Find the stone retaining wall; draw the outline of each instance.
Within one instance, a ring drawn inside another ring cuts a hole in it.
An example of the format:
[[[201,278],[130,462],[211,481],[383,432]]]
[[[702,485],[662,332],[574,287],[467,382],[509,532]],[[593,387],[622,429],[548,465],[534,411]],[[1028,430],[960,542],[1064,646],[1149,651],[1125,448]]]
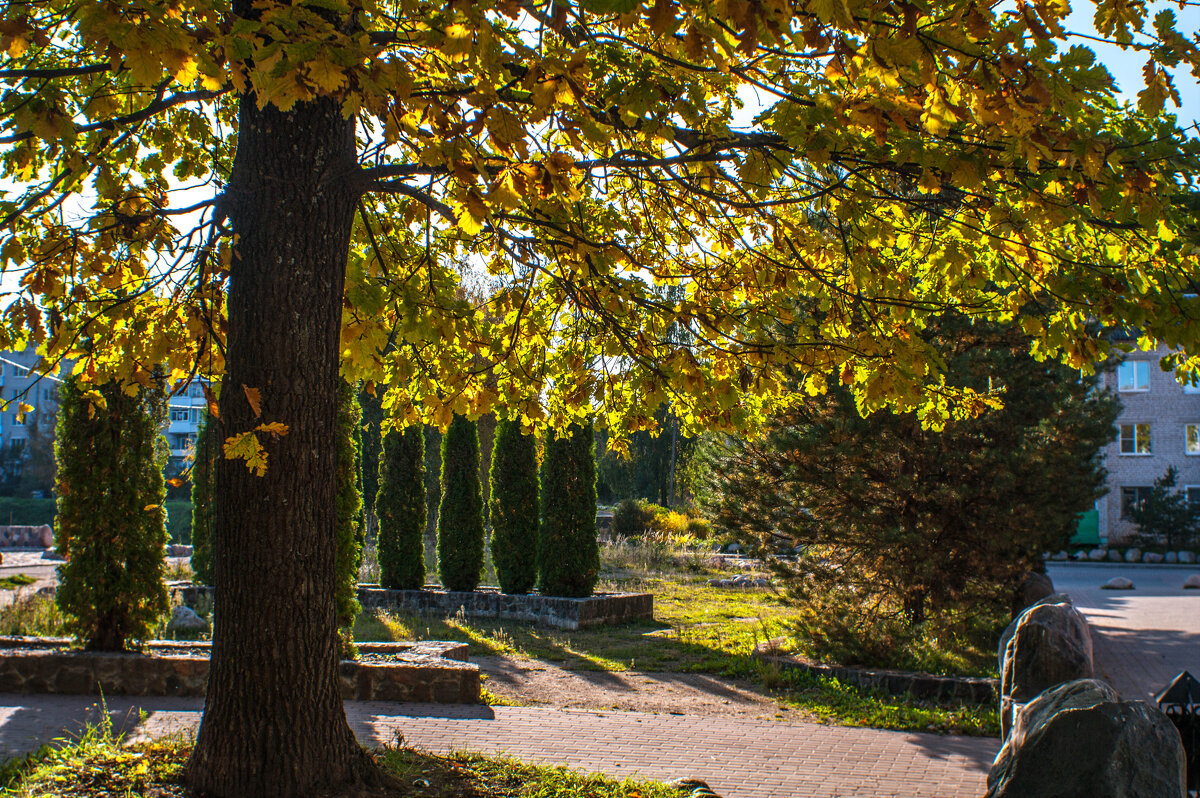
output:
[[[858,668],[839,665],[829,665],[810,662],[781,651],[768,644],[761,644],[753,651],[753,658],[776,666],[783,670],[792,670],[819,676],[829,677],[864,688],[881,690],[893,696],[910,696],[919,700],[958,699],[974,703],[987,703],[997,701],[999,694],[999,680],[988,678],[945,676],[891,670]]]
[[[6,526],[0,525],[0,548],[50,548],[53,544],[53,529],[48,525],[33,526],[11,525]]]
[[[585,598],[550,597],[533,594],[526,595],[504,594],[494,589],[485,588],[471,592],[444,591],[439,589],[411,590],[391,590],[370,586],[359,586],[358,599],[364,609],[396,609],[416,613],[447,617],[461,613],[467,616],[526,622],[570,630],[623,623],[653,617],[653,595],[648,593],[619,593],[599,594]],[[190,606],[211,606],[212,588],[188,583],[174,583],[169,586],[173,599]]]
[[[89,652],[70,648],[72,641],[66,638],[0,637],[0,684],[6,692],[178,696],[204,696],[207,684],[210,643],[153,641],[144,653]],[[479,666],[466,662],[468,646],[460,643],[423,642],[419,643],[365,643],[358,645],[360,655],[396,657],[386,661],[342,661],[340,668],[341,693],[344,699],[469,704],[480,703]]]

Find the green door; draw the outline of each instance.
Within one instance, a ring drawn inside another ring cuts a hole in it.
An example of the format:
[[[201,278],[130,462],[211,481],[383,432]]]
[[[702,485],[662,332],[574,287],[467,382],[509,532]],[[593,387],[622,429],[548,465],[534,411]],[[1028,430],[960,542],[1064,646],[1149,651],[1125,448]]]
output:
[[[1093,509],[1081,514],[1076,532],[1071,542],[1075,544],[1097,544],[1100,542],[1098,529],[1098,511]]]

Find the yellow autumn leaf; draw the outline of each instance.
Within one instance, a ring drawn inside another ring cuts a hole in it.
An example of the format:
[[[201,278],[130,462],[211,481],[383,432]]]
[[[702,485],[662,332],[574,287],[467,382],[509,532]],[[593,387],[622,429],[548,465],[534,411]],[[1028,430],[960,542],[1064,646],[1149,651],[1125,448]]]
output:
[[[243,384],[242,388],[249,404],[256,417],[261,417],[261,395],[259,389],[250,387]]]
[[[260,432],[274,436],[281,437],[287,435],[289,431],[288,425],[278,422],[266,422],[255,427],[255,431]]]
[[[226,459],[241,459],[245,461],[248,470],[260,477],[264,475],[267,469],[268,457],[255,432],[251,431],[228,437],[223,444],[223,452]]]
[[[308,82],[320,90],[331,94],[337,92],[347,84],[347,78],[342,68],[327,60],[321,59],[306,63]]]

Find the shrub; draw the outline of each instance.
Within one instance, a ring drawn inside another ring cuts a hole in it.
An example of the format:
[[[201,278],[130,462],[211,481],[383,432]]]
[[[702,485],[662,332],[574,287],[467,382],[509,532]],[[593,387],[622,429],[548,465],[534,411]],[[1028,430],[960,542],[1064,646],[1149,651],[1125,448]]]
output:
[[[193,550],[191,561],[195,581],[208,585],[213,585],[213,552],[214,494],[216,459],[220,446],[219,422],[207,415],[200,427],[195,445],[195,457],[192,469],[192,512],[191,535]]]
[[[614,535],[621,537],[629,537],[643,534],[647,529],[652,519],[652,515],[646,512],[639,501],[632,499],[624,499],[618,506],[614,512],[611,526],[611,530]]]
[[[358,574],[361,563],[363,544],[361,478],[361,411],[355,390],[349,383],[342,380],[339,387],[337,433],[337,528],[336,532],[337,616],[342,642],[342,654],[349,656],[354,654],[352,631],[354,620],[361,608],[357,599]]]
[[[703,518],[697,518],[693,517],[688,520],[686,529],[687,533],[698,540],[704,540],[710,537],[712,533],[712,527],[710,522]]]
[[[502,420],[498,423],[493,444],[490,477],[491,498],[490,513],[492,528],[492,558],[501,590],[506,593],[526,594],[535,586],[537,575],[537,549],[539,514],[536,440],[530,435],[523,434],[519,421]]]
[[[579,597],[590,596],[598,579],[599,555],[596,526],[595,445],[592,424],[575,424],[562,436],[548,435],[542,471],[541,520],[539,531],[538,554],[541,592],[545,595]]]
[[[441,480],[442,494],[437,525],[437,548],[439,573],[443,588],[454,591],[472,591],[478,586],[483,570],[484,529],[482,512],[483,504],[479,473],[479,440],[475,423],[456,414],[442,439],[441,453],[442,457]]]
[[[75,381],[62,384],[56,436],[58,514],[55,547],[67,559],[59,568],[58,606],[69,617],[68,628],[91,650],[124,651],[130,643],[146,639],[160,616],[168,610],[168,598],[164,583],[166,534],[163,504],[167,492],[162,473],[168,451],[159,431],[164,417],[164,392],[157,383],[129,395],[114,383],[102,386],[89,398]]]
[[[381,586],[390,589],[422,589],[425,582],[424,532],[427,523],[425,452],[425,436],[421,426],[411,426],[401,431],[389,431],[383,439],[379,468],[379,490],[374,504],[379,526],[377,543]]]

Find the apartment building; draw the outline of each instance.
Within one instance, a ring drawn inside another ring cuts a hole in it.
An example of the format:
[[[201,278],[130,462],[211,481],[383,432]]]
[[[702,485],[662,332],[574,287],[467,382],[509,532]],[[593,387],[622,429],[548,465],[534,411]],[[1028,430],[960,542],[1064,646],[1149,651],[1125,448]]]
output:
[[[33,347],[20,351],[0,350],[0,447],[22,448],[29,437],[34,424],[39,432],[49,435],[55,423],[58,404],[58,386],[71,369],[71,363],[64,363],[56,375],[42,375],[32,371],[40,359]],[[169,399],[168,415],[163,431],[170,449],[170,458],[167,473],[172,474],[178,471],[191,453],[207,404],[203,393],[202,380],[196,379],[185,390]],[[18,408],[21,402],[34,408],[22,418]]]
[[[1187,492],[1190,499],[1200,505],[1200,386],[1182,386],[1172,373],[1162,371],[1158,360],[1168,352],[1162,349],[1154,352],[1131,352],[1118,367],[1104,374],[1104,384],[1120,398],[1122,408],[1116,423],[1118,435],[1104,450],[1110,492],[1097,502],[1097,531],[1101,542],[1120,543],[1138,530],[1127,518],[1127,509],[1143,498],[1153,485],[1172,465],[1178,471],[1177,488]]]

